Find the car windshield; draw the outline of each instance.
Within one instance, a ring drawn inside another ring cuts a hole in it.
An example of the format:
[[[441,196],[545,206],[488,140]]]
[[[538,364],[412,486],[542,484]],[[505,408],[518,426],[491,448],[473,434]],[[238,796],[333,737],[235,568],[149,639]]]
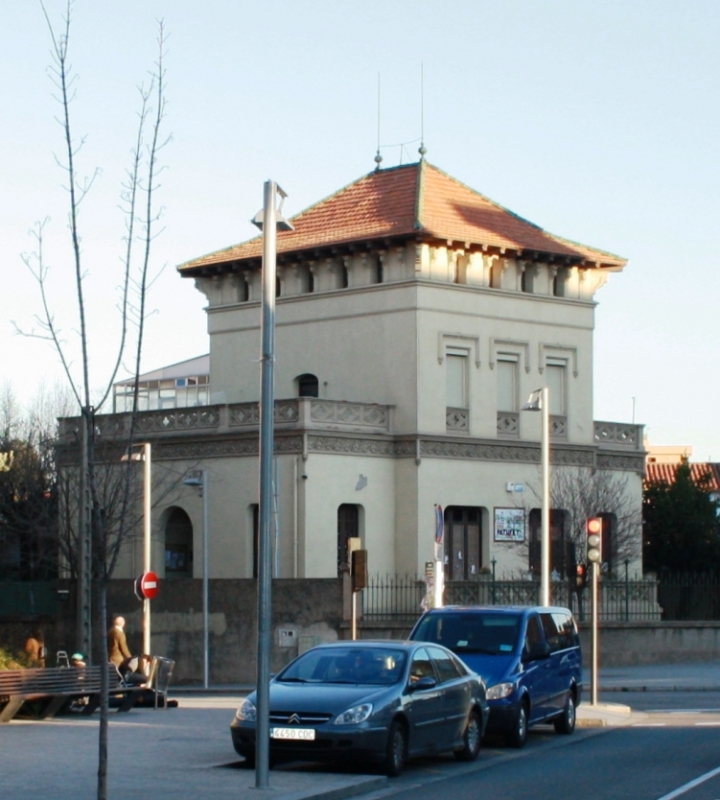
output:
[[[413,640],[439,643],[456,653],[476,653],[494,655],[508,655],[514,652],[518,646],[521,618],[520,614],[472,612],[467,613],[428,614],[420,623],[412,636]]]
[[[301,682],[329,684],[347,684],[392,685],[402,678],[406,661],[406,653],[400,649],[380,646],[358,648],[338,646],[329,648],[319,648],[306,652],[279,674],[276,680],[280,682]]]

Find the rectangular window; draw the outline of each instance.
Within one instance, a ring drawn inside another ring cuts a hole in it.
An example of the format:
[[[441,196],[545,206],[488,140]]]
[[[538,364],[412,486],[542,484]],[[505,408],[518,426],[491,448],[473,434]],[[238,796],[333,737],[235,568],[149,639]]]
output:
[[[447,350],[446,355],[446,406],[453,408],[468,408],[467,373],[468,350],[452,348]]]
[[[517,358],[502,357],[498,359],[496,366],[497,372],[497,411],[514,412],[518,410],[517,405]]]
[[[546,377],[546,381],[549,391],[549,410],[551,415],[556,416],[566,416],[566,362],[559,360],[552,360],[548,359],[545,367]]]

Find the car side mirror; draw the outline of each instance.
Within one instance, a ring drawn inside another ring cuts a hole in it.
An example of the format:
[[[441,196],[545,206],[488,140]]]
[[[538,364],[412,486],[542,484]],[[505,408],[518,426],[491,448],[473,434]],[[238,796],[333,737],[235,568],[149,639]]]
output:
[[[534,643],[530,649],[524,656],[523,660],[528,661],[540,660],[548,658],[550,655],[550,645],[545,641]]]
[[[409,684],[409,691],[414,692],[420,690],[425,690],[434,688],[437,684],[436,680],[433,677],[427,676],[420,678],[416,681]]]

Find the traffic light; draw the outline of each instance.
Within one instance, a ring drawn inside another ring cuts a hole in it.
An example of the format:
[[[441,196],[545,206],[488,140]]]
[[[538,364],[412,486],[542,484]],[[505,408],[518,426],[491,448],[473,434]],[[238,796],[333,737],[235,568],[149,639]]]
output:
[[[584,564],[577,564],[576,567],[576,585],[578,589],[586,588],[587,583],[587,566]]]
[[[352,591],[356,592],[366,587],[368,582],[367,561],[367,550],[363,549],[354,549],[351,554],[351,569]]]
[[[589,562],[601,563],[602,559],[602,519],[599,517],[592,517],[587,519],[586,523],[587,543],[587,558]]]

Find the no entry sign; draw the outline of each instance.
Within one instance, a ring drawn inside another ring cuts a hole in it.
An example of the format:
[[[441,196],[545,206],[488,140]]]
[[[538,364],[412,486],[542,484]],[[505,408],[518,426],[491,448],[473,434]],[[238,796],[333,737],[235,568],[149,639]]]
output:
[[[135,593],[140,600],[148,599],[152,599],[156,597],[158,593],[159,583],[158,576],[152,571],[143,574],[136,579],[135,584]]]

